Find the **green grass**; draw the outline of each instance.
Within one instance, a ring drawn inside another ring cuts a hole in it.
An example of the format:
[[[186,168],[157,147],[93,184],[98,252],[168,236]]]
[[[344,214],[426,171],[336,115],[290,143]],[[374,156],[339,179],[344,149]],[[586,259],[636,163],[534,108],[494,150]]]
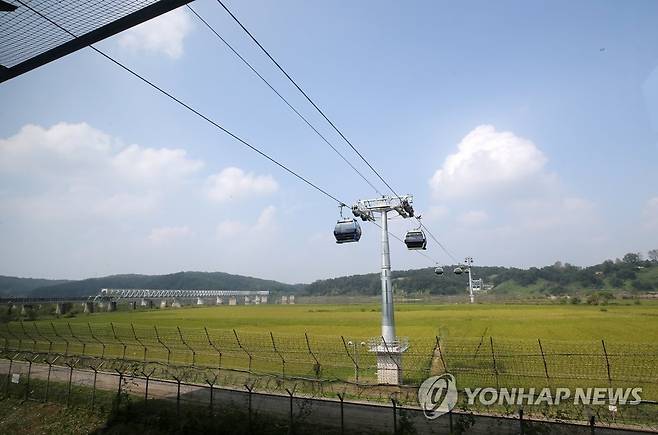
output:
[[[396,309],[398,336],[409,337],[412,346],[404,355],[404,375],[406,384],[418,385],[429,375],[448,371],[456,376],[459,388],[500,386],[532,388],[555,387],[644,387],[643,400],[658,400],[658,383],[655,379],[658,357],[658,302],[643,301],[639,306],[630,301],[617,300],[608,305],[531,304],[399,304]],[[252,370],[257,373],[291,376],[355,381],[354,350],[347,353],[340,336],[359,344],[379,334],[380,310],[376,304],[326,305],[294,305],[214,306],[77,314],[73,317],[31,322],[9,324],[9,332],[0,326],[0,335],[9,336],[5,343],[12,349],[47,351],[46,337],[54,342],[52,352],[119,357],[125,352],[127,359],[140,360],[144,358],[143,342],[148,348],[146,360],[188,364],[217,368],[219,355],[208,343],[204,329],[222,352],[221,366],[228,385],[233,385],[229,378],[240,374],[225,369]],[[376,383],[375,356],[365,348],[359,347],[359,382]],[[435,336],[441,336],[441,353],[437,353]],[[91,337],[90,326],[94,336],[106,344],[105,350]],[[606,342],[607,365],[601,339]],[[251,365],[246,350],[254,356]],[[238,331],[239,343],[231,329]],[[545,354],[546,366],[541,355],[542,350]],[[308,346],[303,332],[308,333]],[[194,355],[185,342],[195,350]]]
[[[396,312],[398,336],[409,337],[411,347],[404,355],[405,382],[417,385],[430,374],[443,372],[445,368],[457,376],[462,387],[503,385],[541,388],[549,384],[544,374],[549,373],[551,383],[567,386],[608,386],[608,370],[601,340],[605,339],[613,384],[623,386],[645,386],[645,399],[658,400],[658,384],[653,380],[658,361],[658,304],[645,302],[640,305],[611,304],[606,306],[558,304],[533,305],[467,304],[398,305]],[[328,379],[356,380],[353,358],[359,358],[360,382],[376,383],[376,356],[365,347],[347,350],[340,336],[357,343],[379,335],[380,314],[378,305],[300,305],[227,306],[79,314],[74,317],[32,322],[14,323],[9,326],[13,334],[4,342],[14,349],[48,351],[48,343],[36,336],[38,332],[53,342],[52,351],[77,355],[121,357],[125,353],[125,358],[218,367],[220,355],[208,342],[203,327],[208,328],[210,338],[221,351],[221,367],[262,373]],[[436,351],[436,335],[441,337],[441,356]],[[105,349],[90,335],[90,326],[95,337],[106,344]],[[541,356],[542,349],[546,356],[546,367]],[[239,342],[231,329],[238,330]]]
[[[641,305],[614,305],[600,306],[578,305],[505,305],[501,304],[399,305],[395,309],[398,336],[433,338],[436,334],[445,337],[479,337],[485,335],[505,339],[540,339],[567,341],[599,341],[649,343],[658,341],[658,304],[645,302]],[[312,335],[334,336],[377,336],[380,332],[380,314],[378,304],[358,305],[278,305],[220,306],[154,310],[121,311],[112,313],[79,314],[73,318],[62,318],[54,321],[55,325],[73,324],[133,324],[141,326],[176,327],[186,328],[233,329],[246,332],[266,332],[293,334],[307,332]],[[45,329],[48,322],[35,322]]]

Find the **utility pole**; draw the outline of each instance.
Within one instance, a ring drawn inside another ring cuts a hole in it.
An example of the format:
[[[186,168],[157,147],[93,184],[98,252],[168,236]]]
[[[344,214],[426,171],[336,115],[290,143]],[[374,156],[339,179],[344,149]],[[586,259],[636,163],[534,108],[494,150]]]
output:
[[[408,349],[408,344],[401,341],[396,337],[394,314],[393,290],[392,285],[388,225],[388,213],[394,211],[404,218],[414,217],[414,212],[412,204],[413,198],[410,194],[398,197],[382,196],[381,198],[369,200],[360,200],[352,208],[353,214],[365,221],[375,221],[375,213],[379,213],[381,218],[381,280],[382,302],[381,337],[371,341],[370,351],[377,353],[378,369],[378,379],[380,383],[397,384],[401,383],[401,354]]]
[[[468,276],[469,282],[469,286],[470,304],[474,303],[474,298],[473,283],[472,278],[471,267],[473,262],[473,258],[471,257],[466,257],[465,259],[465,263],[467,267]]]

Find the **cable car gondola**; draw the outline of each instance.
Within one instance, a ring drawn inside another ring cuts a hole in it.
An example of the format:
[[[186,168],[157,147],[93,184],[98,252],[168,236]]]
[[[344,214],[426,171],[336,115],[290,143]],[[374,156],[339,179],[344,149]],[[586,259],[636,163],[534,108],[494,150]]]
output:
[[[405,237],[404,242],[409,250],[426,250],[427,241],[424,233],[422,230],[421,216],[417,216],[416,218],[418,221],[419,227],[415,229],[411,230],[407,232]]]
[[[434,271],[436,275],[442,275],[444,272],[442,267],[438,266],[437,266]]]
[[[334,235],[338,244],[354,242],[358,242],[361,236],[361,228],[357,220],[352,218],[345,218],[338,220],[334,230]]]
[[[409,230],[406,234],[404,242],[409,250],[426,250],[427,241],[424,232],[421,230]]]
[[[457,275],[461,275],[464,272],[463,269],[459,266],[455,268],[453,272]]]

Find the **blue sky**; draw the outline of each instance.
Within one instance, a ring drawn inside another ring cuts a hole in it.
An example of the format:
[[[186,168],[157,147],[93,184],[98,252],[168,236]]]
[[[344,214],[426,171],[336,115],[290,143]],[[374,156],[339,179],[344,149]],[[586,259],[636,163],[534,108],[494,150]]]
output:
[[[427,225],[457,257],[473,256],[479,265],[542,266],[558,260],[584,265],[658,247],[658,33],[655,23],[658,9],[656,2],[351,2],[226,2],[399,193],[412,193]],[[336,246],[331,232],[338,213],[334,203],[171,102],[87,48],[0,85],[0,275],[79,278],[115,273],[165,273],[183,270],[215,270],[304,283],[318,278],[379,271],[378,228],[366,225],[360,244]],[[100,47],[346,202],[377,195],[184,8],[100,43]],[[377,180],[250,41],[214,0],[199,0],[191,4],[199,12],[372,180]],[[432,266],[429,261],[392,240],[393,269]],[[444,264],[452,261],[430,241],[428,255]],[[395,219],[391,230],[400,236],[413,224]]]

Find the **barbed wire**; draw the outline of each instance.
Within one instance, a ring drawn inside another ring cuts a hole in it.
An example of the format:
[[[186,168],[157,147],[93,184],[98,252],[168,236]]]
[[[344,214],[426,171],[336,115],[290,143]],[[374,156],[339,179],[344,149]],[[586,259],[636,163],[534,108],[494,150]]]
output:
[[[0,344],[4,352],[30,352],[34,354],[95,360],[232,371],[250,375],[287,379],[312,380],[323,383],[340,383],[366,386],[379,385],[377,355],[370,346],[371,337],[353,336],[326,336],[303,334],[291,334],[170,326],[157,327],[129,324],[94,324],[51,322],[9,323],[0,328]],[[658,380],[655,375],[658,364],[658,344],[646,344],[591,342],[573,342],[499,339],[491,337],[467,338],[416,337],[409,340],[409,349],[402,354],[402,377],[405,386],[417,386],[427,377],[447,372],[458,375],[462,386],[491,386],[540,387],[558,381],[567,386],[590,386],[594,383],[643,385],[646,399],[658,400]]]

